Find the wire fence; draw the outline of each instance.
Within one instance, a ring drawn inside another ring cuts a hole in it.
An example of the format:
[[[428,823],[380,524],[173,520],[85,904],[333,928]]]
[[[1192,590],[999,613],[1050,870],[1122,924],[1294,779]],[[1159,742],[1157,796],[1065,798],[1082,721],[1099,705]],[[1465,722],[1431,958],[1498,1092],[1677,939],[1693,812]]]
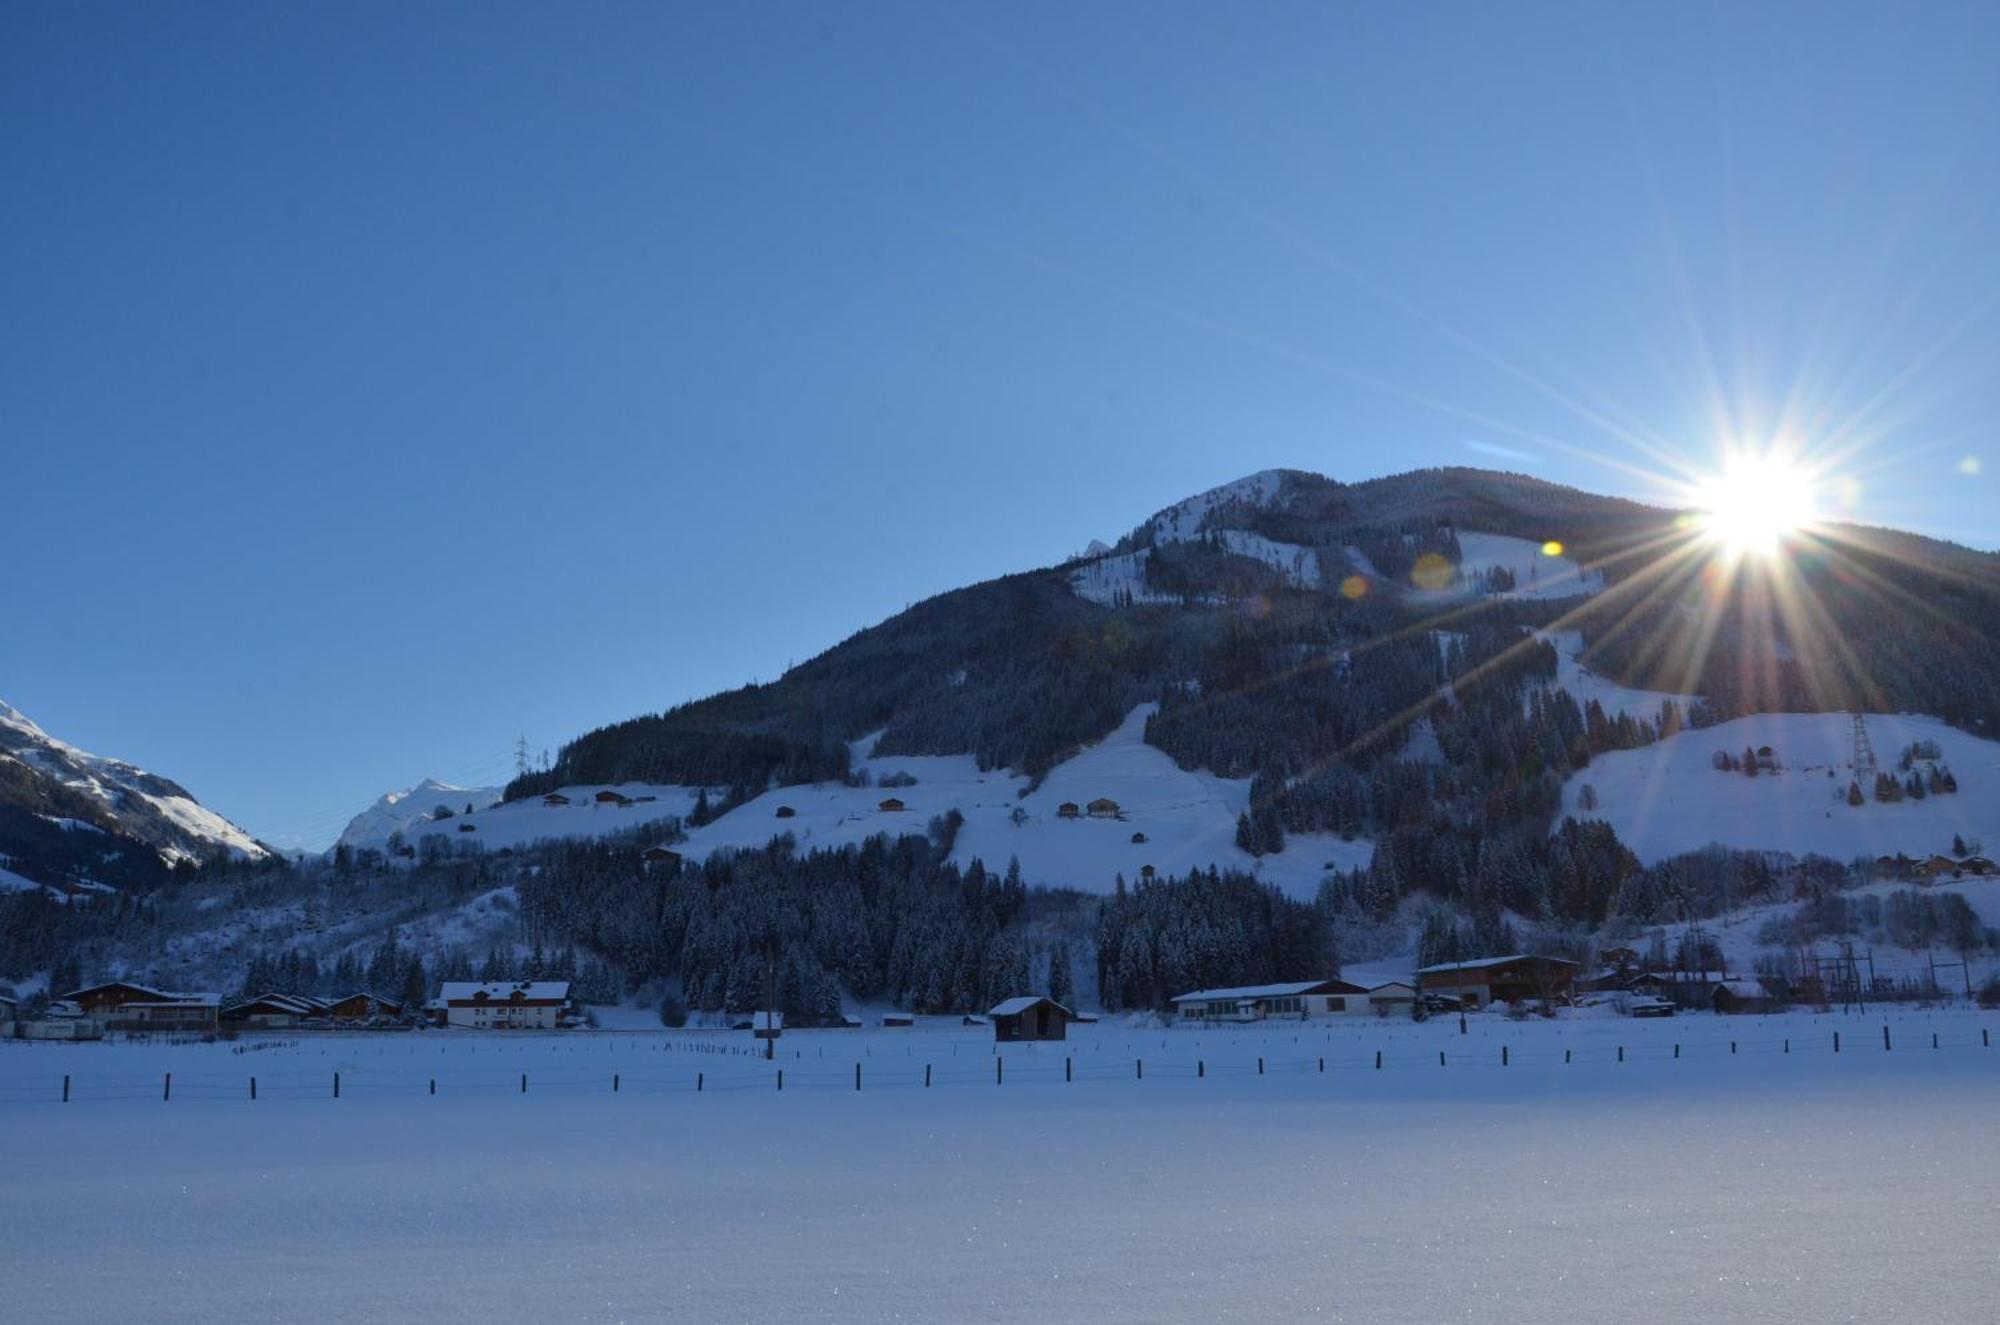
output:
[[[1293,1045],[1267,1054],[1155,1058],[1045,1052],[1053,1042],[1016,1046],[1030,1053],[969,1053],[939,1058],[910,1053],[844,1058],[836,1054],[746,1062],[766,1052],[732,1045],[682,1046],[670,1052],[724,1060],[706,1068],[669,1070],[664,1046],[655,1062],[622,1061],[610,1068],[548,1063],[486,1067],[466,1064],[460,1056],[437,1074],[345,1066],[324,1072],[286,1066],[264,1073],[187,1072],[23,1075],[0,1081],[0,1105],[79,1105],[136,1100],[261,1102],[424,1096],[445,1098],[504,1095],[681,1094],[962,1089],[1038,1085],[1092,1085],[1287,1076],[1506,1071],[1517,1068],[1613,1068],[1625,1064],[1809,1056],[1991,1052],[1993,1035],[1987,1026],[1913,1029],[1884,1022],[1878,1028],[1857,1026],[1732,1038],[1641,1038],[1631,1042],[1564,1045],[1472,1042],[1391,1043],[1371,1050],[1345,1043],[1332,1053],[1302,1052]]]

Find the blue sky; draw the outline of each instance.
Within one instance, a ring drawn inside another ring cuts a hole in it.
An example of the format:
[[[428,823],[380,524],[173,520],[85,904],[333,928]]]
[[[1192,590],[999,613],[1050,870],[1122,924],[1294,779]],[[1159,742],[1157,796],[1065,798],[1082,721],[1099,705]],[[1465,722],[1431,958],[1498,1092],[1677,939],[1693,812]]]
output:
[[[517,733],[539,751],[594,726],[780,671],[929,593],[1057,559],[1207,485],[1278,464],[1354,479],[1431,464],[1483,464],[1645,497],[1665,454],[1703,465],[1729,430],[1753,439],[1786,425],[1860,484],[1852,514],[1992,547],[2000,276],[2000,7],[1371,5],[18,5],[0,8],[0,410],[7,587],[0,695],[67,740],[157,768],[268,840],[320,845],[375,794],[424,776],[500,779]]]

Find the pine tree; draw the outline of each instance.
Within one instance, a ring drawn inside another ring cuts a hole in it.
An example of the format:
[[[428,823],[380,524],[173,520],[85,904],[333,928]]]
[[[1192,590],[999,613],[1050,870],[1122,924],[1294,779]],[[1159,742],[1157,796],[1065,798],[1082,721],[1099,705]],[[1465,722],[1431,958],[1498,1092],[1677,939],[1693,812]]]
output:
[[[1069,1007],[1074,993],[1069,949],[1067,942],[1058,940],[1051,950],[1048,995],[1054,1001]]]

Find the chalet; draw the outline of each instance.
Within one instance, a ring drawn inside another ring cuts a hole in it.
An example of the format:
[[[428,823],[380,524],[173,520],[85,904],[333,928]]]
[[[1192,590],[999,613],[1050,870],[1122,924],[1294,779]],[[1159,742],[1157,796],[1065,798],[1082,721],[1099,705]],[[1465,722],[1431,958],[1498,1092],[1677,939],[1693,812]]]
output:
[[[221,1024],[263,1028],[283,1028],[295,1026],[315,1013],[315,1009],[301,999],[277,993],[267,993],[260,996],[240,1001],[222,1009],[219,1018]]]
[[[446,982],[441,987],[439,1001],[444,1004],[445,1025],[478,1029],[555,1029],[570,1002],[570,983],[566,981],[503,981],[495,982]]]
[[[1774,1001],[1762,983],[1755,980],[1727,980],[1716,983],[1711,991],[1710,1004],[1717,1013],[1732,1014],[1769,1011],[1774,1005]]]
[[[330,1002],[323,1010],[323,1015],[334,1021],[359,1022],[381,1017],[401,1018],[405,1007],[400,1001],[365,992],[358,992]]]
[[[1967,874],[1983,876],[1993,874],[2000,869],[1993,861],[1985,857],[1976,855],[1967,857],[1959,862],[1960,868]]]
[[[1579,963],[1565,959],[1529,954],[1517,954],[1462,962],[1434,964],[1417,970],[1419,992],[1457,998],[1471,1008],[1494,1002],[1516,1002],[1535,998],[1564,999],[1572,992]]]
[[[906,808],[905,804],[900,798],[890,797],[882,800],[877,807],[880,812],[903,812]]]
[[[782,819],[795,817],[796,811],[791,805],[779,805],[776,808],[774,817]]]
[[[1066,1028],[1073,1015],[1069,1009],[1049,998],[1036,996],[1022,996],[1009,999],[992,1008],[987,1015],[994,1029],[996,1042],[1019,1041],[1058,1041],[1066,1039]]]
[[[1057,814],[1059,818],[1068,819],[1074,819],[1080,817],[1081,811],[1079,806],[1073,802],[1064,802],[1058,805]]]
[[[1400,981],[1389,981],[1368,988],[1368,1005],[1370,1010],[1378,1015],[1409,1014],[1416,999],[1417,991],[1412,984]]]
[[[1108,798],[1101,797],[1091,800],[1086,807],[1086,813],[1092,818],[1117,818],[1120,814],[1120,808],[1116,802]]]
[[[213,1029],[218,1025],[221,997],[211,993],[176,993],[128,982],[111,982],[63,994],[61,999],[76,1003],[86,1016],[101,1020],[105,1028],[130,1030]]]
[[[1139,872],[1142,879],[1153,879],[1156,875],[1156,867],[1149,863],[1142,865]]]
[[[1148,840],[1147,835],[1142,831],[1133,833],[1130,840],[1134,844],[1145,844]]]
[[[1963,873],[1963,867],[1959,861],[1944,855],[1933,855],[1917,865],[1914,872],[1918,877],[1932,879],[1947,876],[1957,876]]]
[[[603,789],[594,794],[594,802],[601,805],[608,804],[623,807],[629,806],[634,803],[631,798],[613,789]]]
[[[542,802],[545,807],[560,807],[569,805],[571,802],[569,797],[559,792],[552,792],[542,796]]]
[[[680,854],[666,847],[655,845],[647,848],[641,853],[642,863],[649,869],[659,865],[677,869],[683,859]]]
[[[1369,1012],[1369,991],[1366,987],[1335,979],[1198,990],[1175,996],[1172,1001],[1182,1022],[1213,1021],[1249,1022],[1275,1017],[1290,1018],[1353,1015]]]

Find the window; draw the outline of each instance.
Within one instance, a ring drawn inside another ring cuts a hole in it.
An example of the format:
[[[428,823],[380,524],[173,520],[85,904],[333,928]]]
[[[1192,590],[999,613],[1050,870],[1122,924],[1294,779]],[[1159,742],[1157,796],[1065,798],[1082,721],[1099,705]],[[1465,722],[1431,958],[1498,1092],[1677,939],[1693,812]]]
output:
[[[1344,1012],[1346,1008],[1346,998],[1329,996],[1326,1000],[1326,1009],[1330,1012]]]

